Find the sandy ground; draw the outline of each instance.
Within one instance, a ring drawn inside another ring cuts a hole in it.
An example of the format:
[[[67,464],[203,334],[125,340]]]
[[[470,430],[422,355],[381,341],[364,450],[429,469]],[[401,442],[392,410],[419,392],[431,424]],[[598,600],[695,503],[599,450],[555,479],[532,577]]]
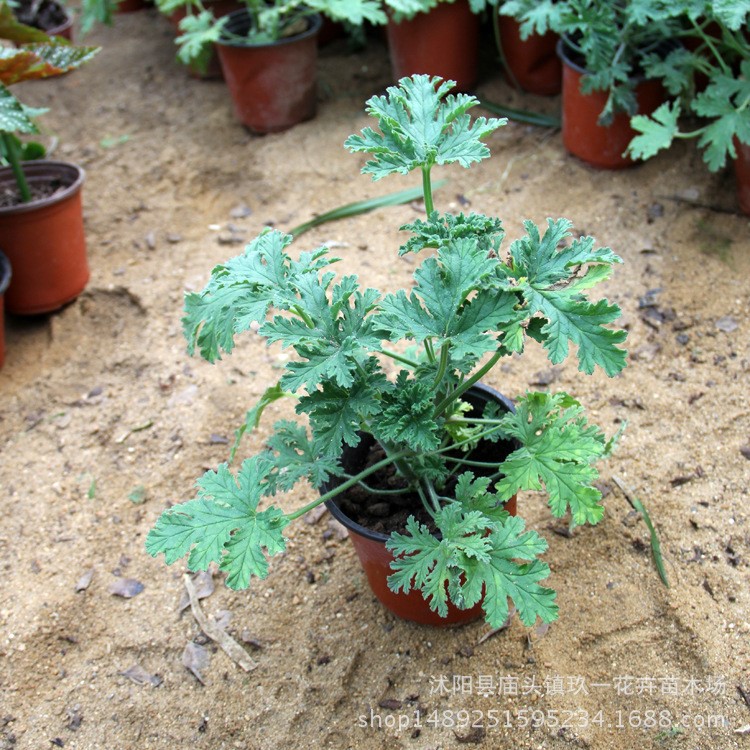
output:
[[[104,49],[91,65],[62,79],[23,85],[25,102],[52,108],[42,121],[59,142],[54,156],[81,163],[88,171],[84,199],[92,278],[87,291],[67,309],[39,320],[8,319],[6,364],[0,376],[0,748],[405,748],[645,748],[750,748],[750,707],[740,691],[750,692],[750,448],[750,220],[735,213],[732,173],[708,174],[689,144],[638,168],[616,173],[594,171],[563,152],[559,133],[511,123],[488,139],[494,158],[469,171],[445,169],[437,203],[500,215],[512,240],[525,218],[566,217],[625,258],[605,292],[623,308],[632,360],[620,378],[580,377],[574,363],[552,369],[539,351],[498,371],[489,383],[512,397],[541,381],[579,396],[608,433],[629,422],[619,450],[602,470],[608,509],[600,527],[580,529],[570,539],[555,532],[542,498],[526,494],[518,500],[531,525],[546,535],[561,619],[547,629],[527,630],[517,621],[487,640],[482,622],[451,630],[429,629],[397,620],[372,598],[349,543],[329,528],[327,517],[291,528],[288,553],[247,592],[231,593],[219,582],[201,606],[245,646],[258,668],[246,673],[202,634],[189,610],[181,611],[184,568],[147,557],[142,543],[148,530],[166,504],[190,498],[196,477],[225,459],[233,431],[283,363],[281,352],[247,336],[233,357],[214,367],[187,356],[179,325],[184,290],[201,288],[212,265],[232,255],[267,223],[286,229],[330,207],[413,185],[406,179],[374,184],[358,173],[363,160],[342,149],[344,138],[366,125],[363,101],[392,82],[385,48],[377,38],[353,55],[343,43],[324,49],[320,63],[320,105],[318,118],[281,135],[254,138],[236,124],[223,83],[196,81],[175,62],[169,24],[152,10],[118,17],[115,27],[91,35]],[[417,207],[403,206],[321,227],[297,242],[303,249],[334,242],[343,270],[384,291],[410,283],[410,258],[396,259],[397,226],[417,216]],[[671,588],[661,585],[650,558],[648,533],[611,479],[616,475],[648,506],[660,532]],[[559,102],[515,95],[495,69],[487,68],[477,91],[490,100],[554,111]],[[314,497],[308,488],[280,500],[290,510]],[[187,645],[193,660],[202,658],[201,682],[182,664]],[[284,402],[270,409],[266,425],[292,411]],[[250,453],[263,445],[262,429],[242,447]],[[139,590],[131,599],[111,592]]]

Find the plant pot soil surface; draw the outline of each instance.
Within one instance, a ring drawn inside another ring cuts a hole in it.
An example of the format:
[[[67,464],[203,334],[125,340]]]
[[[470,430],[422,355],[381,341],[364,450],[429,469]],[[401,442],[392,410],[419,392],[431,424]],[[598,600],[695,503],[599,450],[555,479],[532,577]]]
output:
[[[599,529],[580,528],[568,539],[566,522],[552,519],[540,495],[522,492],[518,510],[547,540],[562,617],[546,631],[525,630],[516,618],[507,629],[478,644],[487,627],[480,621],[458,630],[427,630],[392,617],[371,595],[350,545],[327,515],[290,527],[287,555],[272,560],[270,577],[237,594],[219,585],[200,605],[209,616],[230,617],[227,628],[259,664],[247,674],[204,637],[188,609],[181,611],[183,564],[167,567],[143,554],[144,537],[165,504],[190,499],[200,473],[226,460],[235,428],[268,385],[277,382],[286,353],[251,335],[242,339],[232,357],[214,366],[186,356],[180,330],[183,291],[203,287],[211,267],[235,254],[266,224],[288,229],[334,206],[414,186],[408,177],[374,183],[357,173],[366,158],[347,154],[340,144],[367,124],[363,101],[392,83],[386,47],[377,37],[356,55],[338,41],[320,52],[318,117],[283,134],[253,138],[236,122],[223,84],[192,80],[174,58],[169,22],[150,12],[118,16],[115,29],[96,28],[87,41],[105,48],[91,65],[54,81],[36,81],[17,92],[28,105],[51,107],[42,124],[59,138],[55,157],[80,163],[87,172],[84,200],[91,280],[82,297],[59,313],[34,320],[6,316],[0,439],[2,605],[0,609],[0,747],[224,748],[466,748],[470,730],[424,724],[419,734],[369,726],[369,716],[439,710],[585,710],[616,723],[619,709],[626,720],[623,728],[486,728],[482,747],[567,750],[576,745],[613,750],[664,750],[657,732],[628,726],[628,712],[658,709],[692,717],[725,716],[727,727],[690,729],[666,744],[741,749],[749,712],[736,686],[748,691],[748,540],[750,312],[747,218],[737,214],[734,173],[709,174],[691,143],[681,143],[653,162],[620,172],[596,171],[565,154],[559,134],[511,123],[488,139],[494,158],[468,171],[446,167],[433,175],[450,179],[435,195],[438,208],[502,215],[509,240],[518,236],[522,217],[570,216],[577,231],[595,235],[624,257],[605,293],[623,307],[632,359],[620,378],[581,377],[575,361],[554,368],[532,341],[522,362],[509,357],[487,383],[510,396],[541,387],[568,390],[583,402],[609,435],[628,420],[622,443],[601,476],[607,512]],[[415,203],[316,228],[293,245],[307,250],[328,241],[343,273],[355,273],[383,292],[409,286],[417,257],[396,255],[397,227],[420,216]],[[646,503],[660,532],[671,589],[662,587],[652,567],[647,533],[610,479],[614,473]],[[525,96],[508,87],[493,60],[477,92],[488,100],[553,112],[560,100]],[[238,458],[262,447],[274,420],[295,418],[293,402],[284,398],[268,407],[259,430],[245,440]],[[591,684],[611,682],[619,675],[641,676],[653,694],[623,695]],[[316,499],[315,490],[304,487],[274,500],[290,511]],[[555,676],[584,679],[589,693],[554,692]],[[441,675],[452,689],[454,675],[472,678],[472,692],[439,693]],[[518,678],[519,695],[497,695],[499,677]],[[479,674],[495,677],[495,693],[485,698],[476,691]],[[705,688],[710,675],[726,677],[712,692],[692,693],[683,679]],[[532,681],[542,689],[535,700],[520,693]],[[129,600],[110,592],[138,590],[131,579],[145,588]],[[205,684],[182,665],[186,652]]]
[[[70,21],[70,17],[62,5],[52,0],[42,0],[38,2],[31,0],[21,0],[13,11],[18,21],[27,25],[49,32],[65,25]]]

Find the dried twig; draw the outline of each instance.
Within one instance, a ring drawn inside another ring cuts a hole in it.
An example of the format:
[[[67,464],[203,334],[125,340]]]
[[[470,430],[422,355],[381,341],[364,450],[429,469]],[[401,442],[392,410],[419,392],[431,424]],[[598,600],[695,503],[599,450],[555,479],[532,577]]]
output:
[[[508,616],[502,625],[487,632],[477,641],[477,646],[481,644],[498,633],[508,628],[516,611],[515,607],[510,607]]]
[[[195,587],[189,575],[184,575],[183,580],[188,594],[192,614],[201,629],[206,636],[217,643],[227,655],[245,671],[251,671],[259,665],[250,657],[242,646],[224,631],[208,619],[200,607]]]

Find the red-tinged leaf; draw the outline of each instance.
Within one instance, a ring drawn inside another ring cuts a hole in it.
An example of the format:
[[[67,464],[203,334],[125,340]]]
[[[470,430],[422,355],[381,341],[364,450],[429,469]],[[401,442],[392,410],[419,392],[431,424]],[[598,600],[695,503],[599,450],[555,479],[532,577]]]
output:
[[[75,47],[55,41],[48,43],[29,44],[19,48],[0,48],[0,82],[9,85],[22,81],[54,77],[79,67],[93,57],[99,50],[95,47]]]

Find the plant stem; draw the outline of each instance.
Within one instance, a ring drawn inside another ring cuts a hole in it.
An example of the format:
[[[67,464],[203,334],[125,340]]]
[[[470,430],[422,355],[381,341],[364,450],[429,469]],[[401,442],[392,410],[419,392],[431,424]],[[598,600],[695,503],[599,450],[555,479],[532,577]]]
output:
[[[434,347],[433,347],[431,339],[427,338],[424,342],[425,350],[428,358],[431,363],[436,361],[436,357],[434,351]]]
[[[498,6],[490,5],[490,12],[492,13],[493,21],[492,25],[495,44],[499,59],[506,75],[513,88],[520,91],[523,89],[519,84],[508,63],[503,49],[500,32],[500,26],[499,19],[500,15]]]
[[[426,214],[429,217],[434,210],[434,206],[432,193],[430,173],[431,167],[426,165],[422,167],[423,194]]]
[[[446,372],[449,360],[450,343],[446,342],[440,349],[440,358],[438,370],[433,385],[433,390],[437,390]]]
[[[15,179],[22,203],[26,203],[31,201],[31,193],[24,173],[21,164],[20,154],[16,140],[11,133],[1,132],[0,137],[4,145],[7,159],[10,167]]]
[[[358,483],[363,479],[396,461],[407,456],[412,455],[412,451],[405,449],[376,463],[324,494],[314,501],[292,513],[287,515],[288,520],[292,521],[302,516],[322,503],[339,495]]]
[[[444,458],[448,461],[453,462],[460,465],[464,465],[476,467],[481,468],[492,468],[497,469],[498,464],[494,463],[475,461],[467,459],[461,459],[451,456],[447,456]]]
[[[478,370],[438,404],[435,411],[436,416],[440,416],[451,403],[462,395],[467,390],[478,381],[497,364],[503,355],[502,351],[496,351],[486,364]]]
[[[384,349],[379,350],[385,355],[414,369],[419,366],[419,363],[395,352]]]
[[[440,504],[440,500],[434,487],[432,483],[429,479],[425,479],[424,484],[426,488],[435,513],[439,512],[441,508]]]
[[[498,425],[502,424],[502,420],[496,419],[461,417],[456,416],[448,418],[447,422],[458,424],[467,424],[471,425],[476,424],[481,424]]]

